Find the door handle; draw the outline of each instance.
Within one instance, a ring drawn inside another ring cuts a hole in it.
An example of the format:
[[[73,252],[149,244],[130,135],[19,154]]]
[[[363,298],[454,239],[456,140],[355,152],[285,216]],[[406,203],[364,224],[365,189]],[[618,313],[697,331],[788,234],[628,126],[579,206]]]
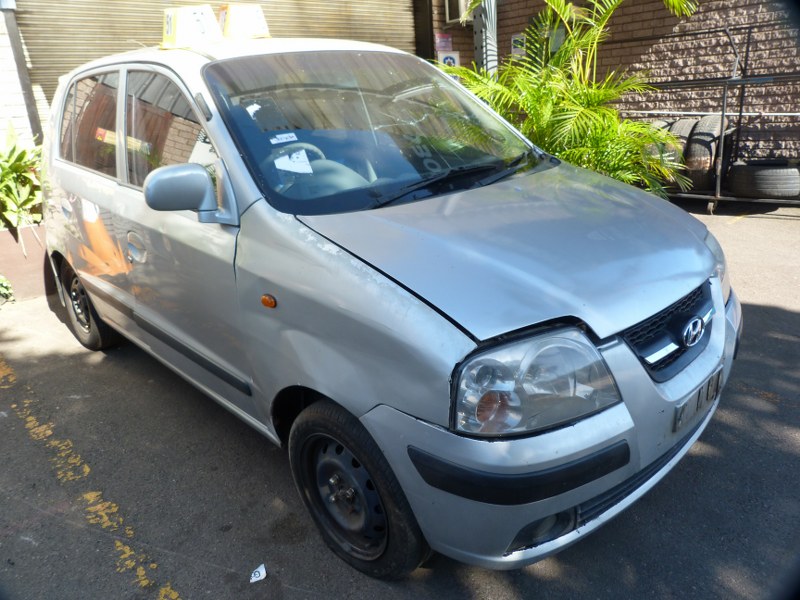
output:
[[[127,237],[127,259],[129,263],[137,262],[144,263],[147,256],[147,251],[143,240],[136,232],[128,232]]]

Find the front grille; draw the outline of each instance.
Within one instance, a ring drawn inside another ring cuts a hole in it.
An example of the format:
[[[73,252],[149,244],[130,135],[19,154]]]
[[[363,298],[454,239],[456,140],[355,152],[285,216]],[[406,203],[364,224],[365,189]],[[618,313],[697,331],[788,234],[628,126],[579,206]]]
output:
[[[687,348],[682,342],[682,329],[691,317],[707,315],[713,308],[710,290],[710,282],[706,281],[688,294],[655,315],[629,328],[622,333],[622,337],[636,354],[654,380],[659,382],[666,381],[691,362],[706,346],[710,337],[711,322],[707,322],[705,333],[699,343]],[[650,365],[645,359],[657,350],[671,345],[675,346],[675,350]]]
[[[624,332],[624,336],[630,345],[637,347],[642,347],[662,333],[668,323],[676,313],[687,313],[691,314],[695,313],[695,309],[702,297],[702,286],[700,286],[676,302],[660,312],[646,320],[630,328]]]

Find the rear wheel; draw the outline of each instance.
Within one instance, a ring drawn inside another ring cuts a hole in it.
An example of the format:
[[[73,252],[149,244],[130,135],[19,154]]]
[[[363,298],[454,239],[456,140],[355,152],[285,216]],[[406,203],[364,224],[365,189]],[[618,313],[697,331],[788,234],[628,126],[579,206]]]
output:
[[[429,549],[397,480],[378,446],[355,417],[331,401],[320,401],[304,410],[293,425],[289,441],[289,453],[293,477],[304,502],[328,546],[350,565],[370,576],[385,579],[400,578],[414,570],[429,556]]]
[[[117,344],[120,340],[120,336],[99,317],[83,285],[75,272],[69,265],[65,265],[62,271],[61,276],[67,307],[67,319],[71,330],[80,343],[90,350],[101,350]]]

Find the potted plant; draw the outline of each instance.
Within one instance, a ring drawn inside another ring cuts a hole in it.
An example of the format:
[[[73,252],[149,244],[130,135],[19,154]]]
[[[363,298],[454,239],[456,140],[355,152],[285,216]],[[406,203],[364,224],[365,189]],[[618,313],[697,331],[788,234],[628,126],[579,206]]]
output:
[[[0,148],[0,235],[5,228],[8,232],[8,249],[18,244],[24,257],[29,258],[25,245],[23,230],[29,231],[41,247],[43,245],[34,226],[41,221],[41,208],[42,202],[40,184],[38,173],[40,168],[41,146],[25,147],[20,144],[13,127],[9,126],[5,147]],[[6,276],[11,273],[0,273],[0,305],[13,300],[14,295],[10,281]],[[1,264],[5,269],[10,268],[14,271],[14,264],[9,265],[4,259]],[[4,242],[2,234],[0,243]]]
[[[15,131],[10,127],[5,148],[0,149],[0,224],[9,230],[16,239],[23,253],[27,258],[27,253],[20,228],[38,223],[41,219],[41,206],[42,202],[40,184],[38,175],[41,153],[41,146],[26,148],[19,144]],[[41,246],[41,241],[33,229],[34,236]]]

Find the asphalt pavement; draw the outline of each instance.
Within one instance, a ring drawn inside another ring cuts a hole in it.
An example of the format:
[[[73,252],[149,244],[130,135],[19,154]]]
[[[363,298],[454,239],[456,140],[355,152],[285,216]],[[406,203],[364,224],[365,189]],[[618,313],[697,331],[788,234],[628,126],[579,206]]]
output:
[[[323,545],[292,484],[287,455],[136,347],[129,343],[101,354],[84,350],[66,329],[52,297],[39,296],[0,307],[0,599],[303,599],[307,598],[456,599],[773,599],[796,574],[800,552],[800,207],[724,203],[713,216],[705,214],[705,203],[681,205],[706,223],[726,249],[735,290],[743,303],[745,330],[739,357],[716,416],[691,452],[659,485],[615,520],[562,553],[519,571],[493,572],[436,556],[405,581],[389,583],[372,580],[349,568]],[[251,572],[263,564],[268,575],[251,584]]]

